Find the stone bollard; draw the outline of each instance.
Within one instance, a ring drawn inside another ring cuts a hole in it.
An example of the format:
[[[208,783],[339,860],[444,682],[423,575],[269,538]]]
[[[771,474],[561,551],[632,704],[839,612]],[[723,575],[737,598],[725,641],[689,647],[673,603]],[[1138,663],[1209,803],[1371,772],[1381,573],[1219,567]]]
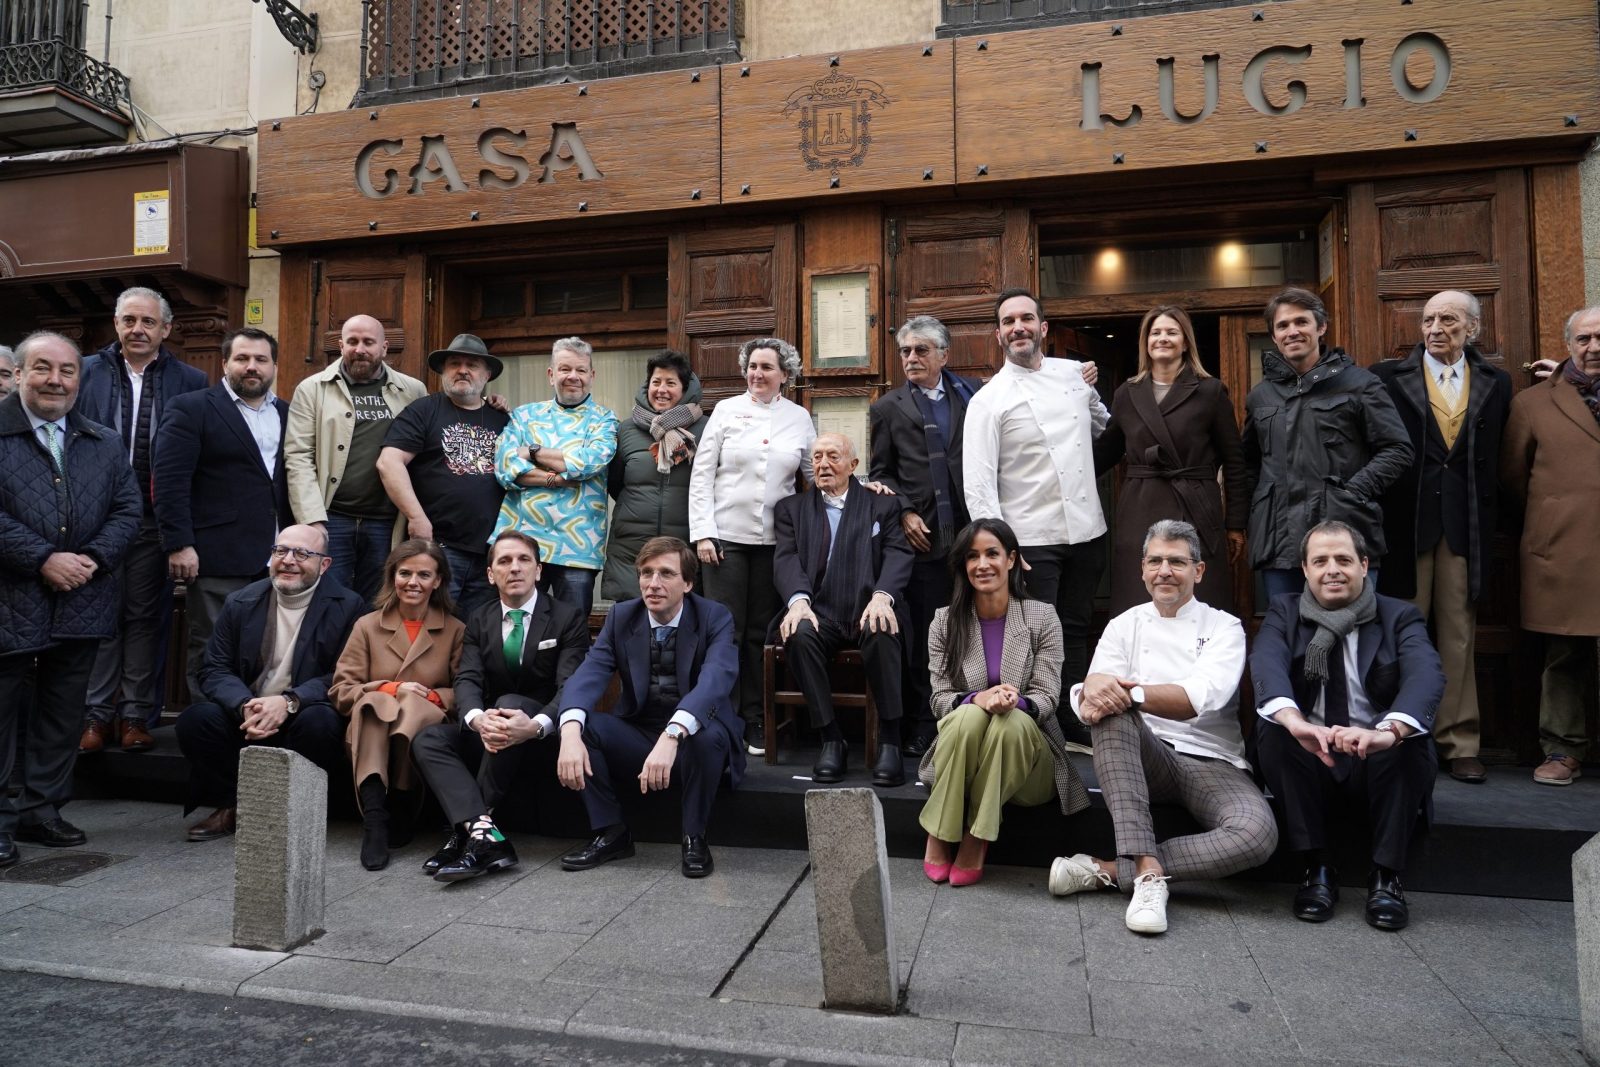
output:
[[[275,747],[252,746],[243,749],[239,761],[233,936],[234,947],[286,951],[322,933],[325,890],[327,775],[321,768],[295,752]]]
[[[1581,1030],[1585,1050],[1591,1061],[1600,1062],[1600,834],[1596,834],[1574,854],[1572,874]]]
[[[879,799],[870,788],[809,790],[805,797],[806,822],[816,903],[825,1003],[827,1007],[892,1014],[897,1010],[899,991],[898,960],[894,944],[890,888],[883,815]]]

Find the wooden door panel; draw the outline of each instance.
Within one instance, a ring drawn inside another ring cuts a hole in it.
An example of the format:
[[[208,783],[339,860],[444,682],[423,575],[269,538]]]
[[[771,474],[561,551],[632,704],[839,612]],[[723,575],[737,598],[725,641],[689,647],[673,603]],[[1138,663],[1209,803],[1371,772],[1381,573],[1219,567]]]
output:
[[[699,376],[708,402],[739,393],[745,387],[737,365],[737,349],[748,340],[770,335],[798,344],[796,233],[792,222],[674,234],[669,241],[669,272],[668,331],[671,346],[685,353]]]

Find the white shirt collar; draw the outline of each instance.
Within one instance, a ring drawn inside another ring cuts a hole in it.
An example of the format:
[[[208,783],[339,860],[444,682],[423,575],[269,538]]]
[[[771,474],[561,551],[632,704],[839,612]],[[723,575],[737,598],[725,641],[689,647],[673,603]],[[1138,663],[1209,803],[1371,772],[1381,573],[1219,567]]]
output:
[[[509,618],[509,613],[513,610],[521,610],[531,616],[538,598],[538,591],[536,587],[530,594],[527,600],[520,605],[506,605],[502,599],[500,606],[503,620]]]
[[[23,403],[23,409],[27,415],[32,429],[36,435],[39,428],[47,423],[57,426],[64,438],[67,431],[67,419],[65,415],[56,420],[48,420],[38,416]]]
[[[934,387],[930,388],[919,386],[915,386],[930,400],[936,402],[943,398],[945,391],[942,373]]]
[[[1465,354],[1455,364],[1446,364],[1436,358],[1424,349],[1424,363],[1432,380],[1436,383],[1440,381],[1441,374],[1452,369],[1457,372],[1457,380],[1460,381],[1460,372],[1464,368]]]
[[[225,376],[222,383],[228,395],[235,403],[247,407],[256,412],[266,410],[270,405],[273,397],[270,390],[263,396],[260,406],[251,405],[250,402],[237,393]]]
[[[1175,618],[1180,619],[1190,618],[1201,614],[1205,609],[1198,597],[1191,595],[1190,599],[1178,609]],[[1141,605],[1151,617],[1159,618],[1163,617],[1153,601],[1147,601]]]
[[[652,631],[662,626],[666,626],[675,629],[679,627],[684,610],[684,602],[681,601],[677,613],[667,623],[660,623],[656,622],[653,616],[649,616],[648,608],[646,611]]]

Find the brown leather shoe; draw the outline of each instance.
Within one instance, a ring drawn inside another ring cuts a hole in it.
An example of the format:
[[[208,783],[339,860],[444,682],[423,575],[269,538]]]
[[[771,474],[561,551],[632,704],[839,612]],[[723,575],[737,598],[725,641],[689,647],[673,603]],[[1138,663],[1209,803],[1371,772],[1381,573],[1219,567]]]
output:
[[[105,747],[110,731],[109,723],[91,719],[86,724],[81,735],[78,749],[80,753],[94,753],[102,751]]]
[[[119,740],[124,751],[142,751],[150,749],[154,743],[153,738],[146,728],[143,722],[136,720],[124,719],[119,722]]]
[[[1465,783],[1480,784],[1486,781],[1486,767],[1475,757],[1462,757],[1449,760],[1449,773],[1452,778]]]
[[[1553,786],[1566,786],[1583,775],[1581,765],[1577,759],[1565,755],[1553,753],[1547,755],[1544,761],[1533,771],[1533,779],[1536,783]]]
[[[189,828],[187,832],[187,840],[191,842],[201,842],[218,839],[236,833],[236,809],[231,807],[217,809],[209,816]]]

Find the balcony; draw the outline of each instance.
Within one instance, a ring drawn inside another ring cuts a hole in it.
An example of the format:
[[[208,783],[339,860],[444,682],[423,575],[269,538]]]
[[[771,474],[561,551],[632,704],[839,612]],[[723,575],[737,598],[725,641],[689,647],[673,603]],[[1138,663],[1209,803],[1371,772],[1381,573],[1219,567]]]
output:
[[[8,0],[0,5],[0,154],[123,142],[131,125],[128,78],[123,73],[84,52],[85,5],[77,0]]]
[[[526,86],[705,65],[737,59],[737,0],[363,0],[361,84],[353,106],[409,99],[479,93]]]
[[[942,0],[942,22],[937,31],[938,37],[955,37],[973,33],[1087,22],[1107,21],[1254,4],[1259,8],[1276,0]]]

